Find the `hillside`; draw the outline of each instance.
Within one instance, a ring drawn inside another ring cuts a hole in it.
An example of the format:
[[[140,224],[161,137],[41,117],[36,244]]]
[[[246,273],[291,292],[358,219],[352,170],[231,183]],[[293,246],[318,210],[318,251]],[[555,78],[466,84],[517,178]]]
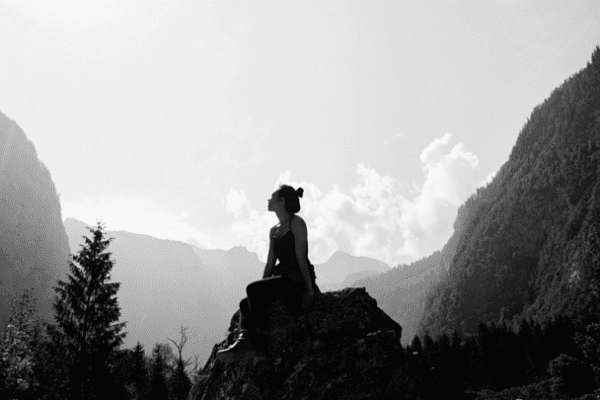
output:
[[[454,330],[474,332],[479,322],[505,320],[525,316],[543,321],[560,314],[581,321],[600,312],[598,294],[593,290],[593,282],[599,278],[600,200],[600,48],[596,48],[586,67],[568,79],[534,110],[521,132],[509,158],[489,185],[478,190],[464,205],[467,216],[450,240],[457,242],[457,250],[449,265],[447,275],[429,292],[419,330],[435,335]]]
[[[56,282],[66,276],[67,262],[69,251],[67,235],[62,224],[61,211],[58,195],[48,169],[38,158],[34,145],[16,123],[0,112],[0,310],[0,322],[6,317],[12,296],[21,294],[23,290],[33,288],[33,294],[38,300],[39,311],[41,316],[49,320],[53,318],[52,304]]]

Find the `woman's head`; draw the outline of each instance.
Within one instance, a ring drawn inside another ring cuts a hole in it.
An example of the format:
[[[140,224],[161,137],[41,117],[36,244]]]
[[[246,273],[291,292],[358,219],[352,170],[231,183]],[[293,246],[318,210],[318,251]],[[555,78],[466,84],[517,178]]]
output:
[[[285,209],[289,214],[293,214],[297,213],[300,209],[300,204],[299,200],[303,195],[304,190],[301,188],[295,189],[288,185],[282,184],[279,188],[275,193],[277,198],[285,198]]]

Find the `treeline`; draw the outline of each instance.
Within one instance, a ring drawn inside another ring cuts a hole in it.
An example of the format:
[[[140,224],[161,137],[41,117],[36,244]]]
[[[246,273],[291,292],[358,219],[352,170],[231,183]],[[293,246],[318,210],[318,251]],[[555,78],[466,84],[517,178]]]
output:
[[[507,321],[496,323],[480,323],[476,334],[463,336],[456,332],[441,335],[435,339],[426,334],[422,341],[417,335],[406,349],[408,370],[420,399],[454,398],[459,399],[497,400],[532,399],[575,399],[582,398],[597,399],[600,394],[600,325],[598,319],[579,328],[571,318],[555,318],[543,325],[530,320],[523,320],[517,324]]]
[[[186,328],[181,327],[178,340],[168,339],[174,347],[167,343],[156,343],[149,355],[139,342],[133,349],[122,349],[125,322],[118,322],[121,314],[116,295],[120,284],[110,281],[110,272],[114,263],[110,258],[111,253],[105,251],[112,239],[104,239],[104,227],[99,223],[95,228],[89,228],[93,238],[84,237],[85,242],[78,254],[72,255],[69,264],[70,272],[66,281],[57,281],[54,305],[54,322],[43,321],[38,315],[36,300],[29,290],[13,300],[7,323],[0,327],[0,399],[131,399],[174,400],[187,399],[191,384],[191,377],[197,374],[199,369],[198,360],[184,359],[182,352],[187,340]]]

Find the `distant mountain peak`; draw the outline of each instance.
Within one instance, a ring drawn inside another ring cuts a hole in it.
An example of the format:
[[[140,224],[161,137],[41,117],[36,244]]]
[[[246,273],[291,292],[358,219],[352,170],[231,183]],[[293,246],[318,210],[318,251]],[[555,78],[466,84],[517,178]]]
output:
[[[248,264],[248,265],[260,262],[256,253],[249,251],[246,247],[240,246],[234,246],[226,252],[222,260],[222,263],[230,265]]]
[[[355,259],[357,257],[350,255],[350,254],[340,250],[336,250],[331,256],[328,261],[329,263],[333,262],[337,263],[338,262],[346,262],[346,261]]]
[[[370,264],[375,270],[382,272],[386,271],[390,269],[389,265],[380,260],[364,256],[355,256],[340,250],[336,250],[327,262],[327,264],[334,265],[343,265],[347,268],[349,266],[361,264],[360,265]]]
[[[227,251],[229,252],[236,253],[250,253],[250,252],[246,247],[242,246],[234,246]]]

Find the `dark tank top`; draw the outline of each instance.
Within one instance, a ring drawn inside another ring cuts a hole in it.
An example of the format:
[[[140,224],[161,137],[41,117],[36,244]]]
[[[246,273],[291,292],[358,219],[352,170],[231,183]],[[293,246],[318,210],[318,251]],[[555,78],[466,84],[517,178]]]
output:
[[[293,215],[290,219],[289,230],[286,234],[280,237],[273,236],[275,260],[279,260],[279,263],[274,266],[272,271],[272,275],[280,275],[288,278],[298,285],[299,290],[303,292],[305,291],[305,285],[296,256],[295,239],[291,229],[291,221]],[[305,255],[314,292],[321,292],[316,284],[316,277],[314,267],[310,262],[308,258],[308,243],[307,246],[307,250]]]

